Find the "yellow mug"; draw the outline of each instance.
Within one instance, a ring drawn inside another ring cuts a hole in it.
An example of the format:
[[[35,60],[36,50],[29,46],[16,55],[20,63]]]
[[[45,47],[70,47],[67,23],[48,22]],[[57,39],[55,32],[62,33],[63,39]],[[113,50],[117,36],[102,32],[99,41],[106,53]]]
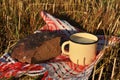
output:
[[[62,53],[68,55],[71,61],[76,64],[81,65],[83,66],[88,65],[92,63],[96,56],[97,48],[98,37],[92,34],[84,32],[80,32],[82,33],[76,33],[70,36],[70,37],[69,41],[65,41],[62,45],[61,48],[62,46]],[[65,46],[68,45],[69,45],[69,50],[67,50],[69,51],[65,50]]]

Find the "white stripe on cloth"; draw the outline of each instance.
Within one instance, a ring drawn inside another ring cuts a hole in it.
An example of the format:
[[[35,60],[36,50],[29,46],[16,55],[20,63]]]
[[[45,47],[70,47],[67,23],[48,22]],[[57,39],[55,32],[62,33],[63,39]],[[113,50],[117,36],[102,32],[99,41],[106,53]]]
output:
[[[54,22],[51,24],[53,24],[52,28],[56,27],[60,29],[58,30],[60,30],[64,33],[65,33],[67,37],[68,35],[68,38],[71,34],[72,32],[73,34],[76,29],[73,27],[67,25],[71,25],[70,24],[66,24],[62,21],[59,19],[58,19],[47,13],[42,11],[41,14],[41,15],[46,23],[47,24],[51,27],[49,23],[50,22]]]
[[[5,53],[1,56],[0,61],[5,62],[10,62],[15,63],[15,59],[14,61],[9,54],[10,53]]]
[[[56,62],[52,63],[49,63],[45,65],[45,67],[48,71],[49,73],[49,77],[51,77],[57,79],[69,79],[73,77],[73,78],[77,77],[78,73],[79,75],[80,73],[73,70],[67,65],[66,64],[65,62]]]
[[[78,31],[71,25],[66,21],[64,20],[57,19],[64,28],[66,28],[67,32],[68,30],[70,34],[72,34]]]

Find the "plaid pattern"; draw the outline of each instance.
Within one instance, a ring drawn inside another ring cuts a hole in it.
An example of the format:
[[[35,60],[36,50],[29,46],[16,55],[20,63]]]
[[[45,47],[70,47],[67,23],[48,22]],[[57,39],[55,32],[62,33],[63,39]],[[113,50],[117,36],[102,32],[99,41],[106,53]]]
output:
[[[33,76],[43,74],[46,72],[46,69],[42,66],[38,64],[34,65],[35,64],[27,64],[19,62],[13,62],[15,63],[11,62],[0,62],[0,78],[5,78],[3,77],[9,78],[13,76],[16,77],[18,77],[25,74],[26,75],[31,75],[31,77],[33,73],[35,75]],[[8,59],[9,59],[10,56],[8,57],[8,54],[7,54],[5,55],[4,54],[4,58],[6,56],[9,58],[5,58]]]
[[[88,80],[89,77],[92,71],[94,66],[100,59],[104,53],[104,48],[103,51],[101,47],[103,47],[105,40],[103,35],[98,35],[99,39],[100,39],[98,43],[98,51],[99,53],[96,58],[93,62],[93,63],[88,66],[86,66],[84,67],[79,65],[79,66],[73,63],[69,60],[68,56],[62,55],[62,54],[58,56],[54,59],[45,63],[37,64],[27,64],[14,61],[9,54],[10,53],[5,53],[0,59],[0,78],[6,77],[10,77],[13,76],[18,77],[22,75],[36,76],[37,75],[43,75],[45,76],[41,79],[44,80],[60,80],[58,79],[67,80]],[[46,25],[41,28],[41,29],[34,32],[35,33],[45,31],[43,30],[55,31],[55,30],[59,32],[57,33],[64,34],[66,38],[67,37],[68,37],[72,34],[78,32],[78,30],[77,30],[66,21],[64,21],[54,17],[51,15],[47,13],[42,11],[41,14],[41,16],[46,23]],[[117,37],[112,37],[108,43],[108,44],[113,46],[114,44],[120,40],[119,38],[115,39]]]

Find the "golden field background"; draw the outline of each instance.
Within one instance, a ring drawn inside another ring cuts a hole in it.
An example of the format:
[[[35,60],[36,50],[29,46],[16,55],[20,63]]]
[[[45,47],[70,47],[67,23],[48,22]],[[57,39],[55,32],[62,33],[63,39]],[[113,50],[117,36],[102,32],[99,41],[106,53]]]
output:
[[[43,10],[53,15],[58,18],[66,20],[72,25],[81,29],[85,31],[90,32],[96,34],[102,34],[106,35],[110,36],[114,35],[116,36],[120,36],[120,0],[0,0],[0,53],[1,55],[5,52],[9,51],[10,48],[13,47],[16,42],[20,39],[32,33],[36,30],[43,26],[45,23],[41,17],[39,12]],[[107,50],[104,56],[100,62],[94,67],[94,70],[91,76],[90,75],[90,80],[111,80],[109,79],[118,80],[120,79],[120,48],[119,44],[114,47],[116,48],[112,48],[108,50]],[[32,77],[24,76],[20,78],[17,78],[17,80],[31,80],[38,79]],[[102,33],[100,32],[98,32],[102,30]],[[14,78],[10,79],[13,80],[13,79]]]

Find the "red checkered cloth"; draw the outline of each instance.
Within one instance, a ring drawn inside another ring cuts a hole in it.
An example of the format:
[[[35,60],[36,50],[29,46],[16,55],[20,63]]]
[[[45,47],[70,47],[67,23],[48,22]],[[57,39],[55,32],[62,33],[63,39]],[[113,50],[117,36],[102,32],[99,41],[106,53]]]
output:
[[[92,64],[82,67],[84,66],[77,65],[73,63],[70,61],[68,56],[62,55],[62,54],[56,57],[56,58],[45,63],[35,64],[28,64],[14,61],[8,53],[3,54],[3,55],[0,59],[0,78],[6,77],[7,78],[14,76],[14,77],[18,77],[24,75],[34,76],[39,75],[44,75],[42,79],[43,80],[60,80],[58,79],[67,80],[88,80],[89,77],[92,71],[94,66],[100,59],[104,53],[103,45],[106,44],[103,42],[106,42],[103,35],[98,35],[99,40],[98,45],[98,53],[99,53],[96,58],[92,63]],[[79,31],[74,28],[74,27],[67,22],[68,21],[58,19],[47,13],[42,11],[41,14],[41,16],[46,23],[46,25],[41,28],[41,29],[34,32],[34,34],[40,32],[45,31],[43,30],[52,31],[58,31],[58,33],[65,35],[65,38],[69,38],[70,35]],[[118,37],[117,37],[112,37],[108,43],[108,47],[110,45],[116,45],[114,44],[120,40]]]

